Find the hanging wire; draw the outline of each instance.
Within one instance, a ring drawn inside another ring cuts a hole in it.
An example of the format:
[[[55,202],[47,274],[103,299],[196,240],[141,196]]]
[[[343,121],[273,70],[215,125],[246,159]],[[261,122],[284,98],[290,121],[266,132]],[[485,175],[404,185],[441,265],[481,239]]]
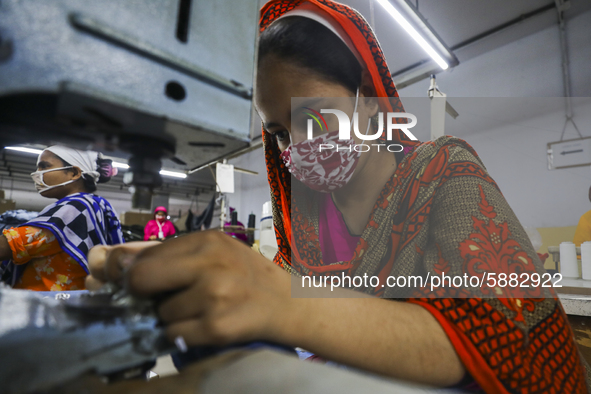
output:
[[[219,191],[221,195],[221,188],[218,183],[217,180],[217,178],[211,167],[212,166],[208,166],[208,168],[210,171],[214,179],[215,185],[216,183],[217,191]]]
[[[566,107],[565,112],[565,121],[560,139],[561,142],[563,140],[566,129],[569,122],[573,125],[580,137],[583,138],[581,133],[573,118],[574,116],[572,108],[570,84],[569,61],[566,34],[566,24],[563,13],[565,4],[564,0],[555,0],[556,10],[557,8],[558,24],[560,39],[560,44],[562,63],[563,86],[564,90],[565,102]]]
[[[376,31],[375,20],[375,13],[374,6],[375,0],[369,0],[370,12],[370,23],[371,27],[374,31],[374,32]]]

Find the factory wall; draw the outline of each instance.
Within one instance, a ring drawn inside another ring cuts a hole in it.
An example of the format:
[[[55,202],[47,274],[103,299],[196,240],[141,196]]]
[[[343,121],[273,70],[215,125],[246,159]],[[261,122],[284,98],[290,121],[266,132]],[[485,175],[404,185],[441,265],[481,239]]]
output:
[[[485,128],[453,133],[466,119],[466,112],[455,121],[449,115],[446,120],[446,132],[464,139],[475,148],[523,225],[527,227],[551,227],[576,225],[581,215],[591,209],[591,204],[588,199],[588,190],[591,185],[591,168],[583,167],[548,171],[546,155],[547,143],[559,140],[565,120],[565,112],[560,109],[553,112],[526,116],[507,122],[499,117],[499,126],[490,125]],[[448,95],[450,104],[454,105],[454,97],[474,97],[476,101],[480,97],[523,97],[526,107],[528,97],[563,97],[563,89],[558,27],[552,27],[462,63],[451,71],[437,74],[438,87]],[[572,96],[591,97],[591,69],[588,62],[591,57],[591,11],[567,21],[567,37],[569,50]],[[580,106],[574,110],[574,119],[584,137],[591,136],[591,106],[579,99],[574,102]],[[401,90],[400,97],[425,97],[429,83],[425,80]],[[579,137],[570,123],[566,128],[565,139]],[[490,117],[499,115],[491,111]]]

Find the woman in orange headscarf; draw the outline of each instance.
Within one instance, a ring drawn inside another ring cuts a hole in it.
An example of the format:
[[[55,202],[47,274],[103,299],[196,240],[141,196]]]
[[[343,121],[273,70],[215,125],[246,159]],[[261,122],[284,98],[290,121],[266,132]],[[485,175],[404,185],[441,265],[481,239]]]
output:
[[[410,140],[402,133],[393,137],[411,153],[396,157],[395,165],[375,196],[360,190],[361,182],[354,191],[350,184],[333,192],[327,203],[306,189],[320,189],[294,163],[284,160],[286,149],[293,156],[302,139],[292,130],[289,134],[270,123],[263,133],[268,174],[275,210],[275,224],[279,249],[275,259],[276,264],[297,275],[373,275],[380,279],[377,285],[364,287],[365,293],[390,298],[401,298],[428,311],[445,333],[466,372],[465,379],[472,380],[487,392],[586,392],[584,370],[565,315],[553,292],[543,292],[540,287],[483,286],[474,292],[467,288],[401,293],[391,286],[384,286],[387,278],[405,275],[467,275],[490,278],[503,274],[544,275],[544,271],[523,229],[474,150],[462,140],[448,137],[422,144]],[[281,61],[314,70],[308,80],[324,73],[325,81],[338,80],[344,87],[348,80],[334,73],[326,75],[316,57],[295,53],[300,49],[313,52],[313,45],[305,45],[302,36],[308,34],[310,41],[319,39],[318,23],[325,25],[347,45],[361,66],[360,84],[364,96],[373,95],[390,100],[380,102],[381,111],[403,111],[381,50],[369,26],[358,13],[346,6],[326,0],[294,1],[274,0],[262,9],[259,78],[272,74]],[[338,224],[324,235],[322,225],[334,204],[340,212],[348,229],[360,235],[352,248],[346,249],[353,239],[338,235]],[[281,113],[278,102],[281,95],[279,91],[266,101],[259,99],[259,112],[263,120],[270,114]],[[320,90],[306,92],[292,87],[292,96],[324,96]],[[346,253],[332,253],[325,245],[344,240],[336,250]],[[359,213],[362,197],[369,197],[369,210]],[[348,62],[341,62],[340,73],[345,74],[349,64],[355,61],[352,56]],[[373,172],[369,182],[379,184],[380,172]],[[263,89],[258,92],[259,98],[272,93]],[[448,369],[457,373],[452,359]],[[301,156],[303,161],[310,161],[310,156]],[[355,84],[347,89],[354,94]]]
[[[272,0],[261,9],[258,75],[254,102],[263,122],[263,139],[279,249],[274,265],[220,232],[201,232],[160,244],[138,255],[127,273],[130,291],[143,295],[174,294],[160,303],[159,312],[171,340],[181,335],[189,345],[237,343],[252,340],[266,340],[304,348],[321,357],[376,373],[441,386],[475,387],[489,393],[586,392],[585,371],[564,313],[552,290],[538,286],[522,287],[495,280],[509,274],[541,277],[545,272],[525,232],[473,149],[465,142],[448,136],[422,144],[400,131],[380,134],[386,113],[404,111],[377,40],[365,20],[352,8],[327,0]],[[328,276],[369,280],[353,286],[367,294],[341,289],[317,288],[314,299],[292,297],[289,283],[304,284],[306,278],[322,279]],[[121,270],[102,268],[120,265],[122,253],[135,254],[130,246],[94,249],[91,270],[98,279],[119,280]],[[342,111],[357,113],[357,128],[363,130],[344,141],[336,130],[335,117],[319,117],[334,97],[355,102]],[[445,277],[477,278],[476,283],[398,288],[390,279]],[[298,128],[299,103],[292,112],[292,97],[306,98],[305,113],[317,120],[311,137]],[[379,138],[368,154],[356,154],[356,147],[374,135]],[[321,149],[342,146],[328,153]]]

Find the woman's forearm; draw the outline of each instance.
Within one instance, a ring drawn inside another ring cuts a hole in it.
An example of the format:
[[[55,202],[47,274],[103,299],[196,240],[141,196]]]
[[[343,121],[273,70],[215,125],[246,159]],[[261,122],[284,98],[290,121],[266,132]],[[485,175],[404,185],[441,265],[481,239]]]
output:
[[[292,298],[289,309],[291,317],[282,324],[281,335],[290,345],[302,347],[321,357],[365,370],[393,377],[440,386],[450,386],[460,381],[465,374],[465,370],[446,334],[433,316],[425,309],[415,304],[374,298]]]

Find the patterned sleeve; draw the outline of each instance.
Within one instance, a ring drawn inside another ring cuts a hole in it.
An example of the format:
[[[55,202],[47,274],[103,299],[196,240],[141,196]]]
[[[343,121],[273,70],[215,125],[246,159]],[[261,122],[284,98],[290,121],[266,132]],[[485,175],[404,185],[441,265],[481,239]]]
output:
[[[428,309],[442,326],[467,370],[486,392],[503,393],[586,393],[585,370],[577,350],[573,334],[563,310],[553,291],[532,286],[528,288],[512,285],[504,281],[489,287],[486,280],[482,286],[465,287],[452,294],[448,288],[441,298],[426,298],[410,300]],[[429,229],[430,246],[424,253],[425,268],[433,275],[467,276],[480,278],[489,274],[498,280],[501,274],[517,274],[520,279],[532,274],[547,275],[520,223],[495,183],[475,156],[467,150],[460,147],[450,150],[450,160],[443,178],[434,194]]]
[[[31,226],[21,226],[21,227],[6,229],[2,232],[6,238],[11,249],[13,256],[12,260],[16,265],[24,264],[31,260],[32,258],[50,256],[61,252],[62,250],[57,240],[51,231]]]

